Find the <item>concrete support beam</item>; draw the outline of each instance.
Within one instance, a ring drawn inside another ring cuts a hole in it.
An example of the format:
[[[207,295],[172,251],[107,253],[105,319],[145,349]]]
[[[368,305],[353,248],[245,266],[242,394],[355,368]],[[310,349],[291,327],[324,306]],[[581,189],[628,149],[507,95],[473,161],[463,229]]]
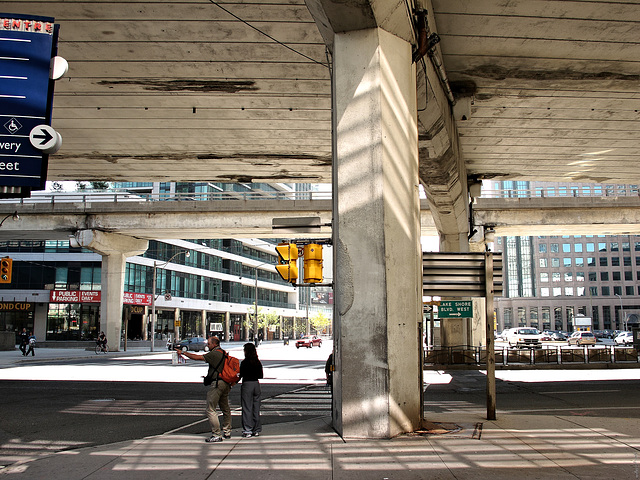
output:
[[[430,209],[441,239],[441,251],[452,252],[468,252],[469,215],[468,213],[469,203],[466,168],[460,152],[457,129],[452,110],[451,95],[447,90],[446,72],[434,65],[427,54],[418,64],[417,90],[419,95],[418,112],[420,179],[426,191]],[[435,33],[435,20],[430,0],[422,1],[428,13],[428,25],[431,33]],[[442,58],[438,46],[435,50],[436,57]]]
[[[422,282],[419,214],[415,71],[411,63],[411,44],[379,28],[336,34],[334,52],[334,80],[336,158],[334,162],[335,215],[334,230],[336,297],[335,328],[334,427],[343,437],[366,438],[387,438],[418,428],[420,419],[421,368],[419,362]]]
[[[144,253],[148,247],[148,241],[94,230],[82,230],[75,233],[75,240],[78,245],[89,249],[102,255],[101,286],[101,315],[100,320],[101,328],[107,336],[110,350],[119,351],[121,334],[124,278],[127,257],[135,256]]]

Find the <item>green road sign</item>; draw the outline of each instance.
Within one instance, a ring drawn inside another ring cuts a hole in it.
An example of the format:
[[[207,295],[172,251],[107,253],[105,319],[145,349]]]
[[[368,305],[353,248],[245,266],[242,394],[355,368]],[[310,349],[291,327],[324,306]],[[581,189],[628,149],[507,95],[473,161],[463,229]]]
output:
[[[473,318],[473,305],[472,301],[441,301],[438,310],[438,318]]]

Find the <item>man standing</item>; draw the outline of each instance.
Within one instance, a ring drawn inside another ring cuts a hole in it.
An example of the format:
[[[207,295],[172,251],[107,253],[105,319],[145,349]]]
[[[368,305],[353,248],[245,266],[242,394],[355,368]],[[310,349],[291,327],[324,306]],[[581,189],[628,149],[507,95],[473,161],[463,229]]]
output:
[[[179,356],[185,355],[188,359],[205,361],[209,366],[208,377],[212,378],[212,382],[207,393],[207,403],[206,414],[212,430],[212,434],[205,442],[222,442],[223,438],[227,439],[231,437],[231,414],[229,404],[229,393],[231,386],[221,379],[218,379],[218,374],[224,369],[224,352],[220,347],[220,342],[219,338],[215,336],[210,336],[207,341],[209,351],[203,355],[189,352],[177,350]],[[216,410],[218,404],[223,416],[223,423],[221,432],[220,424]]]

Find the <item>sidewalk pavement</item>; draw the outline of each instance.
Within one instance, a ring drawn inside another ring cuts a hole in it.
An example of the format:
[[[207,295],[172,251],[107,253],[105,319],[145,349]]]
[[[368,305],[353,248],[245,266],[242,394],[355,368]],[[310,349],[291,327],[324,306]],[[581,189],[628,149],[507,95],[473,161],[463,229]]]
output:
[[[330,480],[485,479],[637,479],[639,472],[640,433],[635,425],[625,424],[625,419],[615,419],[604,426],[595,417],[576,417],[506,415],[496,421],[485,421],[479,415],[457,415],[450,423],[443,423],[441,433],[404,435],[390,440],[341,439],[330,427],[330,417],[319,417],[310,421],[283,423],[265,426],[261,437],[242,438],[240,430],[233,430],[231,439],[215,444],[204,443],[205,436],[176,432],[108,445],[70,450],[31,459],[25,459],[0,471],[7,479],[92,480],[123,478],[130,480],[158,480],[171,479],[202,480],[214,478],[234,479],[297,479]]]

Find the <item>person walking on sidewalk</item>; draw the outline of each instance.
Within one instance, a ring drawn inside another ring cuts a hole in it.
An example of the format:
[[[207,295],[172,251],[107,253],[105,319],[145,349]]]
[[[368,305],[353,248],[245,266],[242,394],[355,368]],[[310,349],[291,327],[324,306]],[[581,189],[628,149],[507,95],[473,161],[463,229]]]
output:
[[[231,438],[231,413],[229,405],[229,392],[232,386],[218,378],[218,374],[224,369],[224,357],[225,353],[220,346],[220,340],[217,336],[212,336],[207,339],[207,344],[210,351],[202,355],[176,349],[179,357],[185,356],[190,359],[204,361],[209,365],[209,370],[206,378],[211,378],[212,382],[207,393],[207,402],[206,413],[211,429],[212,435],[204,441],[214,443],[221,442],[225,439]],[[223,424],[221,429],[216,409],[219,406],[223,416]]]
[[[35,356],[35,350],[34,350],[36,343],[36,336],[35,336],[32,331],[31,334],[28,338],[28,349],[25,354],[27,357],[30,352],[32,356]]]
[[[260,435],[262,429],[260,416],[261,394],[261,390],[259,379],[263,379],[263,367],[258,357],[256,348],[253,343],[248,343],[244,344],[244,359],[240,364],[240,377],[242,381],[241,388],[241,397],[243,437],[247,438],[252,436],[256,437]]]
[[[29,335],[26,329],[27,328],[23,328],[21,334],[20,332],[19,341],[19,348],[21,351],[23,356],[26,356],[26,352],[29,340]]]

